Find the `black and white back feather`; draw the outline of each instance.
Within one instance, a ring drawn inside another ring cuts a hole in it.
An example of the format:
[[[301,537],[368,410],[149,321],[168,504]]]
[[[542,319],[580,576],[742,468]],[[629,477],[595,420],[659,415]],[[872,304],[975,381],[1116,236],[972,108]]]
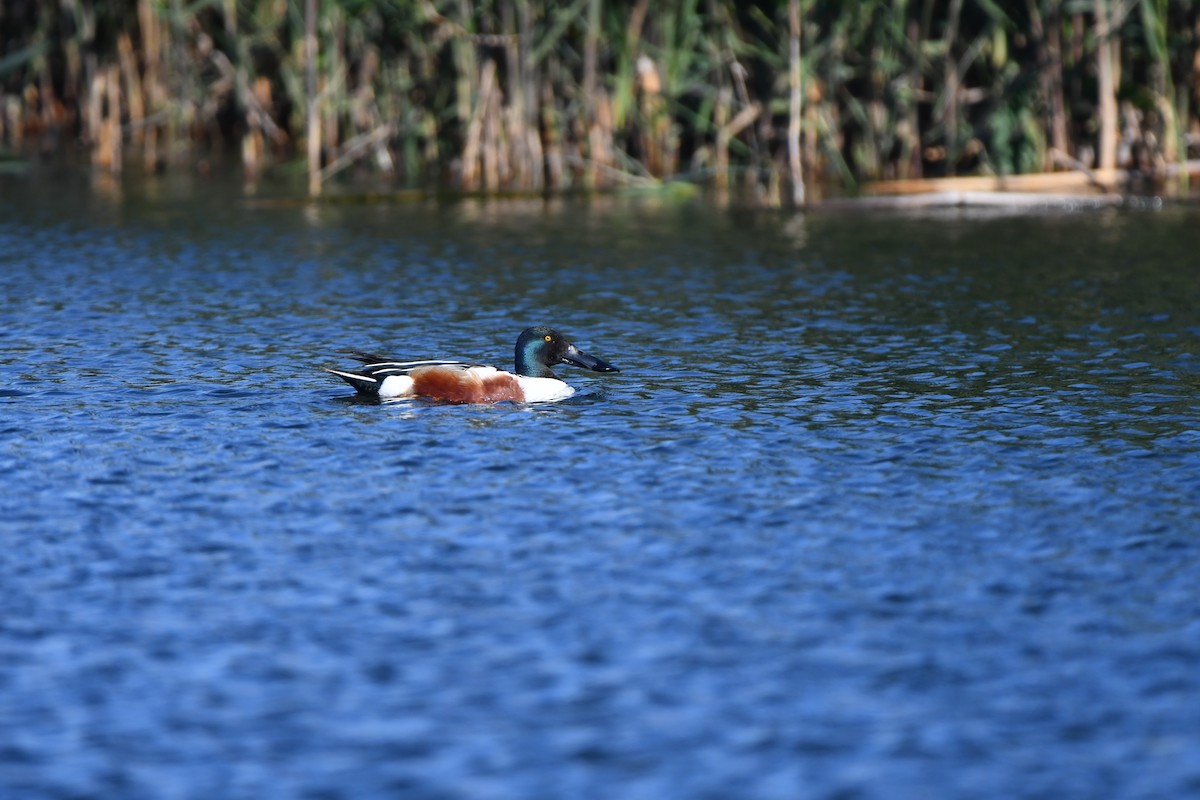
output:
[[[348,353],[364,364],[359,371],[351,372],[329,368],[325,370],[343,379],[360,394],[377,395],[381,384],[387,377],[397,375],[407,375],[417,368],[434,366],[455,369],[466,369],[476,365],[467,362],[440,360],[396,361],[363,351],[353,350]]]

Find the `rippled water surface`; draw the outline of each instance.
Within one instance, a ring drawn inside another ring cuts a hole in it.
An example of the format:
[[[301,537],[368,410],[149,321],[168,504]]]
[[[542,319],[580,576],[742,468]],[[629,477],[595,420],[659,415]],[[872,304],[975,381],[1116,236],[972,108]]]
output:
[[[299,205],[249,201],[219,185],[149,183],[107,193],[73,179],[0,175],[0,797],[684,798],[1179,797],[1200,795],[1200,218],[1196,209],[1083,213],[867,215],[748,212],[648,199]],[[471,407],[360,403],[320,367],[349,363],[339,353],[352,346],[408,358],[455,357],[509,365],[516,333],[535,323],[554,323],[585,349],[622,367],[618,376],[561,370],[580,393],[559,405]]]

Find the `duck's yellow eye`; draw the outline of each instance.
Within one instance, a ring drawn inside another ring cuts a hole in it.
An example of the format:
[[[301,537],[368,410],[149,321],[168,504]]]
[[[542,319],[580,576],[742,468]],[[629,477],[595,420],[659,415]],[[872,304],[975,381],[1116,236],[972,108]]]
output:
[[[547,334],[544,338],[545,341],[548,342],[552,341],[552,336]]]

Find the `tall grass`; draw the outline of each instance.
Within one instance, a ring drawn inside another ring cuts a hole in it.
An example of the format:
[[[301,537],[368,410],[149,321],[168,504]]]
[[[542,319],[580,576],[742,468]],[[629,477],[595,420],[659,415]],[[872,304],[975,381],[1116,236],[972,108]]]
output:
[[[466,191],[533,191],[654,184],[674,178],[746,184],[769,202],[804,203],[807,189],[848,188],[876,179],[1045,171],[1059,165],[1128,167],[1153,176],[1196,153],[1200,140],[1199,4],[1185,0],[900,0],[891,3],[802,0],[744,3],[727,0],[379,0],[63,0],[7,0],[0,8],[0,141],[15,149],[53,151],[83,144],[95,166],[119,172],[131,157],[156,170],[220,156],[238,158],[249,175],[294,164],[307,171],[313,194],[345,170],[371,171],[406,186],[450,185]]]

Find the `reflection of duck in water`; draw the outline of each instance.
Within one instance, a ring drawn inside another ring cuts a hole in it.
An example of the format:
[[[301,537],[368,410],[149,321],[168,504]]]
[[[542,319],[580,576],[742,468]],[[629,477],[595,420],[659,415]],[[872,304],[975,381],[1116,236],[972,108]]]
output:
[[[382,399],[423,398],[450,403],[543,402],[562,400],[574,394],[575,389],[559,379],[551,369],[553,365],[567,363],[597,372],[619,372],[617,368],[599,358],[586,354],[552,328],[541,326],[523,330],[515,346],[515,374],[489,366],[450,361],[422,361],[396,362],[362,352],[354,353],[365,365],[357,371],[326,370],[345,380],[360,394]]]

